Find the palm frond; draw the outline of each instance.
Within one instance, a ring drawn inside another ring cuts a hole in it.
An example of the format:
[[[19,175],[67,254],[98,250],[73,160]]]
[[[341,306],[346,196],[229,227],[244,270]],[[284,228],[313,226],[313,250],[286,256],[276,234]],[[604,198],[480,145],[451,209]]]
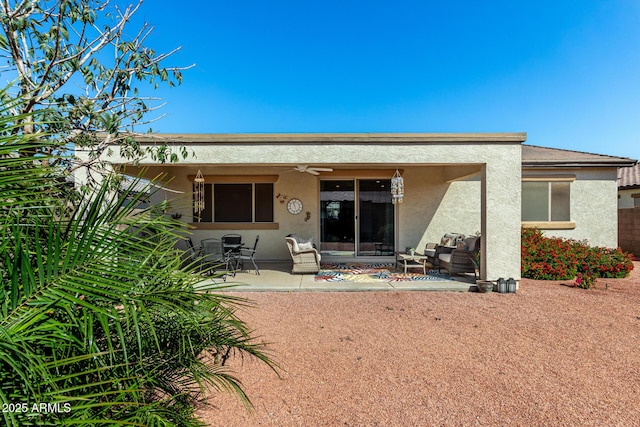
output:
[[[0,293],[0,401],[46,401],[71,403],[71,412],[47,414],[43,419],[57,425],[81,424],[90,418],[95,426],[109,421],[114,425],[199,425],[193,414],[193,405],[208,388],[236,393],[247,405],[251,405],[239,382],[218,358],[203,355],[246,355],[262,361],[277,370],[263,343],[256,342],[252,332],[235,314],[236,307],[249,304],[245,299],[216,292],[221,287],[212,284],[195,289],[200,280],[195,265],[183,267],[181,258],[174,249],[175,240],[181,235],[180,224],[154,207],[139,209],[143,197],[136,182],[119,193],[108,180],[77,204],[61,203],[53,197],[57,187],[51,183],[50,192],[41,190],[46,180],[60,178],[54,170],[41,174],[9,156],[3,158],[0,144],[0,171],[7,165],[23,165],[32,178],[21,183],[0,172],[0,209],[7,213],[0,224],[0,275],[2,282]],[[6,425],[17,426],[33,415],[2,414]]]

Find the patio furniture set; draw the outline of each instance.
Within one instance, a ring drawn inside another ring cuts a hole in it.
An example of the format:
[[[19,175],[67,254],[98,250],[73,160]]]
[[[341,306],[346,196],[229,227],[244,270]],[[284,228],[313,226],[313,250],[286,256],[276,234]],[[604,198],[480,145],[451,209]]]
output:
[[[396,253],[396,268],[401,265],[405,274],[411,269],[420,269],[424,275],[429,269],[436,268],[440,271],[445,270],[449,275],[469,273],[473,273],[476,278],[479,267],[477,260],[480,248],[480,236],[468,236],[458,233],[446,233],[438,243],[431,243],[427,244],[423,253],[418,253],[414,251],[410,253]],[[220,238],[208,238],[201,241],[200,247],[195,247],[190,238],[185,240],[187,246],[184,262],[189,263],[198,262],[201,273],[210,274],[224,270],[223,278],[228,274],[235,276],[236,271],[243,270],[245,261],[251,262],[257,275],[261,274],[254,258],[260,235],[256,235],[253,247],[246,247],[242,240],[242,236],[238,234],[228,234]],[[311,239],[305,239],[295,234],[289,234],[285,239],[292,261],[292,268],[291,273],[317,273],[321,268],[321,255]]]
[[[221,272],[225,281],[228,274],[235,276],[236,271],[243,270],[245,261],[250,262],[253,266],[257,275],[261,274],[255,260],[255,256],[257,245],[259,241],[259,235],[256,236],[253,247],[247,247],[242,241],[242,236],[238,234],[228,234],[220,238],[209,238],[201,240],[201,247],[195,247],[191,239],[187,238],[185,241],[187,248],[185,257],[183,263],[197,263],[201,273],[209,275],[217,272]]]
[[[480,248],[480,236],[466,236],[460,233],[446,233],[438,243],[428,243],[425,248],[422,254],[412,251],[409,253],[398,253],[396,256],[396,267],[400,264],[404,266],[404,273],[407,274],[407,269],[414,268],[421,269],[425,275],[428,269],[436,268],[440,271],[445,270],[449,275],[470,273],[474,273],[476,279],[479,268],[478,261],[478,256]]]
[[[422,254],[414,252],[408,253],[396,253],[396,269],[400,264],[406,274],[409,269],[421,269],[424,275],[430,268],[436,268],[440,271],[445,270],[449,275],[469,273],[474,273],[475,278],[479,269],[477,260],[480,248],[480,236],[466,236],[460,233],[446,233],[438,243],[430,243],[426,245],[425,250]],[[310,239],[304,239],[294,234],[290,234],[285,239],[292,258],[292,273],[317,273],[320,269],[321,256]]]

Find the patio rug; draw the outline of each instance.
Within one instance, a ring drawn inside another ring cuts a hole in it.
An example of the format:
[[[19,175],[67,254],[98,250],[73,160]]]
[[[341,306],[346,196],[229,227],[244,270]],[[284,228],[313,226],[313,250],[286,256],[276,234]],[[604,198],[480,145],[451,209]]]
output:
[[[394,263],[375,263],[371,264],[357,263],[334,263],[332,264],[322,264],[321,269],[314,277],[316,282],[340,282],[344,281],[355,282],[388,282],[411,281],[448,281],[453,280],[450,276],[439,272],[436,270],[429,270],[426,275],[419,272],[414,272],[408,271],[406,275],[400,265],[397,270]]]

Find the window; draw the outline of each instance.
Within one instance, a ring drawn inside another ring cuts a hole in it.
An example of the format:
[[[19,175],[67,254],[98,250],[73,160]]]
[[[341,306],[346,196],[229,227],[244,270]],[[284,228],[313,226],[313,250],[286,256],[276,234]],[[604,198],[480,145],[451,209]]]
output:
[[[570,181],[564,180],[551,181],[533,180],[523,180],[522,187],[522,221],[527,222],[570,222]]]
[[[200,222],[229,223],[256,223],[273,222],[274,218],[273,205],[273,183],[205,183],[205,208],[200,214]],[[198,215],[194,212],[194,222],[198,222]]]

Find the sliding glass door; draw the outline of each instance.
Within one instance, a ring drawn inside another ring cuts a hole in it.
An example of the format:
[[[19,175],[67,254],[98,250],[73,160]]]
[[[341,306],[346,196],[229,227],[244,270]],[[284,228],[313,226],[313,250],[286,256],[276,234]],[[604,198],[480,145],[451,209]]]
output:
[[[384,256],[393,255],[395,250],[394,243],[395,239],[394,220],[394,207],[390,190],[390,180],[358,180],[358,196],[359,204],[357,225],[358,229],[358,256]]]
[[[353,180],[320,180],[320,215],[321,225],[320,249],[323,254],[334,256],[355,256],[355,230],[354,226],[355,212],[355,188]]]
[[[395,248],[395,216],[390,191],[390,179],[364,179],[362,180],[320,180],[320,187],[320,249],[323,254],[331,256],[351,257],[358,256],[386,256],[393,255]]]

